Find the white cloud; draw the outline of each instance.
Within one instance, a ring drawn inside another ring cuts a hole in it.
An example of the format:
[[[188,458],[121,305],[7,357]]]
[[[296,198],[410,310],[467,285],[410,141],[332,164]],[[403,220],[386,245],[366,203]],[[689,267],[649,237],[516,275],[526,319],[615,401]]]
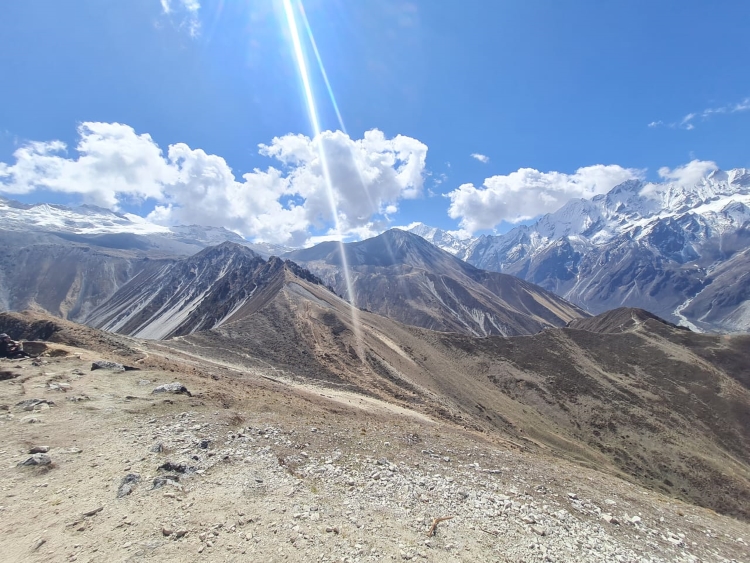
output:
[[[627,169],[617,165],[595,165],[578,169],[574,174],[555,172],[543,172],[528,168],[520,169],[507,175],[496,175],[486,179],[480,189],[471,184],[465,184],[445,195],[450,198],[449,217],[460,220],[461,229],[470,232],[493,228],[502,221],[519,222],[556,210],[572,198],[589,198],[608,191],[622,182],[643,176],[643,171]]]
[[[485,164],[489,162],[490,158],[487,156],[483,154],[477,153],[472,153],[470,156],[480,162],[485,163]]]
[[[84,123],[78,128],[79,138],[74,157],[65,153],[67,147],[60,141],[29,143],[16,150],[14,164],[0,163],[0,193],[24,194],[43,189],[81,196],[85,201],[112,208],[126,202],[148,200],[156,205],[148,219],[165,224],[195,224],[223,226],[241,233],[249,238],[279,243],[302,243],[311,230],[327,230],[334,222],[317,147],[321,144],[326,154],[332,185],[332,194],[342,232],[356,234],[387,226],[386,214],[393,214],[400,200],[421,196],[427,147],[416,139],[399,135],[389,140],[378,130],[367,131],[362,139],[354,140],[341,132],[325,131],[316,139],[291,134],[276,138],[268,145],[260,145],[260,153],[279,161],[281,168],[256,169],[238,179],[223,158],[180,143],[169,146],[165,154],[148,134],[137,134],[130,126],[114,123]]]
[[[692,160],[690,163],[671,169],[667,167],[663,167],[658,170],[658,175],[666,181],[673,182],[686,186],[692,186],[696,184],[703,178],[710,173],[718,169],[718,167],[715,162],[711,161]]]
[[[200,34],[201,24],[199,13],[201,6],[199,0],[160,0],[163,14],[179,18],[179,25],[187,28],[191,36],[196,37]]]
[[[648,127],[657,127],[664,126],[670,128],[679,128],[687,130],[692,130],[696,127],[694,122],[696,118],[700,118],[704,121],[715,115],[724,114],[732,114],[750,110],[750,96],[739,102],[720,106],[707,108],[699,112],[691,112],[686,115],[678,122],[665,122],[661,120],[649,122]]]

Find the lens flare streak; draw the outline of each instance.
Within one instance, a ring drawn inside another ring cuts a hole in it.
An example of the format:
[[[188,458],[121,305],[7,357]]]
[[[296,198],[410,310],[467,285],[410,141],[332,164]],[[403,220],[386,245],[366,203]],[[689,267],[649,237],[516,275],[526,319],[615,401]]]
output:
[[[326,72],[309,23],[303,6],[300,2],[299,9],[302,23],[305,29],[311,46],[317,62],[334,110],[340,127],[343,132],[347,133],[342,116],[339,109],[338,105]]]
[[[335,96],[326,71],[311,28],[302,3],[298,2],[298,6],[301,18],[301,22],[305,29],[308,39],[313,51],[320,72],[324,82],[341,131],[348,135],[348,133]],[[375,204],[368,189],[360,169],[357,165],[356,155],[354,154],[354,150],[350,145],[349,150],[350,157],[358,176],[360,186],[367,199],[371,209],[375,209]],[[393,258],[393,253],[389,245],[387,245],[388,250]]]
[[[321,133],[321,129],[306,59],[300,38],[294,7],[291,0],[283,0],[283,5],[296,63],[302,84],[309,117],[315,138],[322,172],[326,188],[326,192],[334,222],[336,236],[338,239],[341,258],[341,264],[348,294],[351,312],[353,329],[360,358],[363,362],[361,335],[359,316],[342,235],[335,194],[331,177],[329,165]],[[333,95],[326,76],[325,81],[333,100]],[[322,69],[322,63],[316,48],[314,48],[319,63]],[[312,34],[308,27],[308,35],[311,39]],[[300,4],[300,13],[304,13]],[[337,117],[340,117],[336,106]],[[307,19],[303,16],[306,24]]]

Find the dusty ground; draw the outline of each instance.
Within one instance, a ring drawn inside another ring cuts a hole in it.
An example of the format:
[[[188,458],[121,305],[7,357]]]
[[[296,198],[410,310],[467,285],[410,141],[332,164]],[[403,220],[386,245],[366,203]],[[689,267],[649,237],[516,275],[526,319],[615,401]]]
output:
[[[505,445],[486,441],[477,435],[376,400],[329,388],[278,382],[274,370],[243,370],[199,360],[187,363],[170,356],[168,349],[141,343],[144,351],[89,351],[69,346],[53,345],[69,355],[22,362],[0,360],[0,370],[12,374],[0,383],[0,552],[4,561],[370,561],[391,560],[470,561],[750,561],[750,525],[665,497],[608,475]],[[33,446],[48,446],[51,466],[20,466]],[[140,366],[141,371],[90,370],[92,361],[104,358]],[[156,386],[175,381],[184,384],[193,395],[151,393]],[[130,493],[118,498],[118,490],[125,475],[138,475]],[[41,398],[55,404],[25,411],[18,402]],[[427,537],[434,518],[453,517],[438,524],[435,536]]]

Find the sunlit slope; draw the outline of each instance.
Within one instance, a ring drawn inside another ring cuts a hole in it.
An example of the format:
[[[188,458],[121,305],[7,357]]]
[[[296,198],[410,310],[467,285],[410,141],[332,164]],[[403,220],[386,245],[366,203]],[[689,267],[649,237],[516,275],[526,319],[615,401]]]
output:
[[[696,335],[650,318],[621,333],[603,333],[569,328],[549,329],[533,336],[477,338],[410,327],[364,311],[355,332],[348,304],[321,285],[303,279],[285,268],[283,282],[263,307],[212,330],[164,342],[168,346],[243,369],[272,366],[281,381],[316,381],[378,397],[530,448],[560,455],[597,468],[618,473],[678,497],[731,514],[747,517],[750,504],[750,374],[745,362],[750,346],[749,338]]]

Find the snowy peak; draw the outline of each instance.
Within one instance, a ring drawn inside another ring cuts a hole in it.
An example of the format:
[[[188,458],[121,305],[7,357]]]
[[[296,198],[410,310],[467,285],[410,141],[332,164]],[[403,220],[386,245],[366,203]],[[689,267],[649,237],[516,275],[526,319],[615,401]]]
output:
[[[607,193],[588,199],[571,200],[554,213],[547,214],[530,226],[520,226],[500,236],[486,235],[470,240],[456,256],[479,268],[512,274],[537,284],[594,313],[620,306],[643,308],[674,322],[690,323],[693,327],[714,330],[750,325],[750,301],[736,281],[741,273],[725,272],[723,264],[733,264],[734,269],[745,266],[748,261],[734,257],[750,250],[750,237],[745,235],[750,224],[750,172],[744,168],[727,171],[716,170],[694,181],[676,178],[663,183],[651,183],[633,180],[620,184]],[[699,294],[723,297],[705,304]],[[687,316],[698,310],[702,311],[699,318],[689,320]],[[711,314],[712,308],[722,307],[722,316]],[[420,226],[420,232],[432,234],[428,227]],[[731,284],[709,289],[712,284]],[[436,245],[441,246],[439,239],[433,236]]]
[[[423,238],[429,242],[452,254],[457,255],[464,251],[468,246],[472,242],[470,238],[461,238],[442,229],[428,226],[422,223],[416,223],[408,227],[401,229],[417,235]]]
[[[238,234],[221,227],[194,225],[166,226],[157,224],[137,215],[117,212],[91,205],[72,207],[50,204],[38,204],[30,205],[6,199],[0,197],[0,230],[22,232],[31,231],[61,236],[67,239],[96,245],[105,237],[117,236],[120,242],[128,240],[133,241],[137,249],[150,248],[170,255],[183,256],[190,255],[203,248],[229,241],[250,247],[261,256],[281,255],[291,249],[282,246],[263,243],[251,243]]]

